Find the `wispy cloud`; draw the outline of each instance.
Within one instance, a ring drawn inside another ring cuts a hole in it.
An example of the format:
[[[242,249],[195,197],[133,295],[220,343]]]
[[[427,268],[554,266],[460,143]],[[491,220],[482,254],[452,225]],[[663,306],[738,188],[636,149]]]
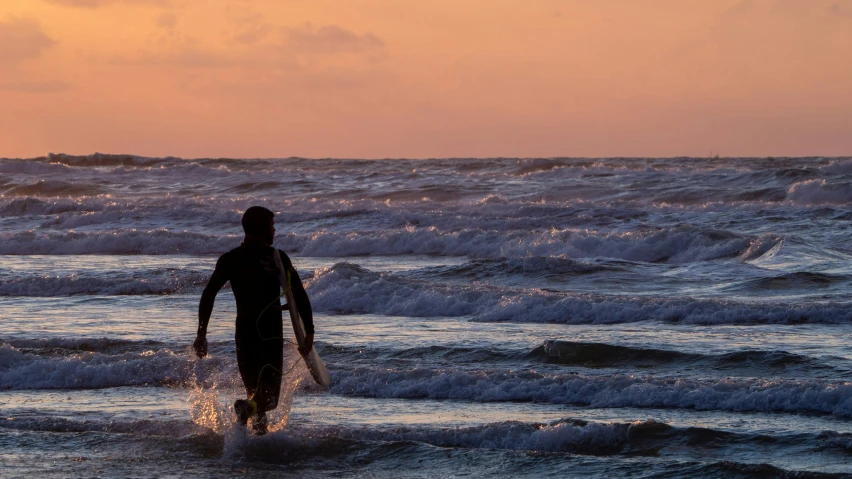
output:
[[[120,2],[129,4],[157,6],[165,6],[170,4],[170,0],[43,0],[48,3],[56,5],[77,8],[86,8],[93,9]]]
[[[831,4],[828,8],[829,12],[835,15],[848,18],[852,18],[852,5],[847,4],[843,5],[837,2]]]
[[[0,21],[0,64],[16,64],[23,61],[40,57],[44,51],[56,45],[57,41],[45,34],[37,21],[30,19],[15,18],[5,21]]]
[[[386,44],[382,39],[371,33],[359,34],[336,25],[315,26],[309,22],[300,26],[284,28],[283,32],[287,46],[301,53],[359,53],[383,49]]]
[[[42,93],[56,93],[66,91],[70,89],[70,84],[63,81],[14,81],[12,82],[0,82],[0,91],[9,91],[21,93],[33,93],[37,94]]]
[[[141,50],[133,55],[116,56],[109,60],[111,64],[120,65],[158,66],[165,66],[185,68],[210,68],[227,67],[234,64],[235,60],[224,52],[210,48],[196,38],[190,37],[176,37],[167,39],[161,39],[154,44],[151,49]]]
[[[169,29],[173,29],[177,24],[177,17],[173,14],[168,12],[164,12],[157,17],[156,22],[157,26],[162,28]]]

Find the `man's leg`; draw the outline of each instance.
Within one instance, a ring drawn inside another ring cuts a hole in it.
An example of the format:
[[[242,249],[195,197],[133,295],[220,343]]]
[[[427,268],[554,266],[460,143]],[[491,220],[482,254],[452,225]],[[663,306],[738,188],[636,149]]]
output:
[[[249,418],[253,418],[253,427],[258,434],[264,434],[268,427],[265,413],[277,407],[282,377],[283,345],[281,341],[256,341],[249,335],[243,335],[237,334],[237,356],[239,369],[247,394],[247,400],[237,400],[233,405],[239,421],[243,425],[247,424]]]
[[[238,399],[234,404],[234,409],[239,423],[243,425],[247,424],[249,418],[257,413],[257,404],[254,398],[256,392],[263,359],[258,355],[259,343],[253,332],[242,324],[238,323],[235,337],[237,362],[242,381],[246,390],[247,399]]]
[[[275,341],[272,345],[264,345],[263,354],[263,364],[260,369],[259,379],[253,394],[253,398],[257,406],[257,410],[253,422],[253,428],[257,434],[266,434],[268,427],[266,412],[274,409],[277,407],[280,395],[282,376],[283,351],[275,347]]]

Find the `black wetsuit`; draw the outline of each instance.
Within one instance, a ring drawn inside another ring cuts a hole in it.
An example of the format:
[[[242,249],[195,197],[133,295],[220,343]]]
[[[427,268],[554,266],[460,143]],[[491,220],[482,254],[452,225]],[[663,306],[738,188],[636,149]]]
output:
[[[222,255],[217,262],[215,269],[202,295],[199,307],[199,316],[209,318],[216,295],[226,282],[230,281],[237,308],[235,341],[238,365],[248,396],[256,401],[258,412],[272,410],[277,406],[283,372],[283,326],[280,297],[281,289],[272,251],[277,251],[280,255],[284,268],[289,271],[292,291],[307,334],[312,335],[314,331],[311,305],[300,279],[289,258],[284,252],[265,245],[244,243],[240,246]],[[206,331],[207,324],[201,326]]]

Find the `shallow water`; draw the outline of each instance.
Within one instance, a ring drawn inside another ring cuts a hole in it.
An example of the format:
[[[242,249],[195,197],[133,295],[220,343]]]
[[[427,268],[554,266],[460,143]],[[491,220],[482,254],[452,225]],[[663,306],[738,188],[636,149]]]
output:
[[[766,477],[852,473],[848,460],[852,449],[852,252],[848,240],[852,218],[852,160],[839,158],[719,159],[268,160],[145,158],[103,155],[50,157],[0,162],[0,475],[152,477],[169,475],[371,477],[499,476]],[[283,404],[273,416],[273,433],[256,438],[235,427],[229,406],[241,393],[232,340],[234,304],[228,288],[219,293],[210,329],[211,356],[200,361],[191,355],[199,296],[219,254],[240,244],[239,212],[256,203],[277,210],[276,246],[290,253],[315,307],[318,347],[336,382],[328,392],[318,392],[292,351]]]

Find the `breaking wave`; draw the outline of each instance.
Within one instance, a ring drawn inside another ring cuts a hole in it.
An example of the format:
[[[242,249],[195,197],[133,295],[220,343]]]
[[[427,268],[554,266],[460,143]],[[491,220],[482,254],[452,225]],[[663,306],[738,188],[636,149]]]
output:
[[[688,227],[642,233],[597,233],[571,230],[541,231],[506,231],[471,229],[447,232],[431,227],[419,229],[353,233],[321,232],[303,235],[294,234],[277,236],[276,244],[279,248],[306,256],[329,257],[376,255],[428,255],[467,256],[478,258],[562,257],[569,258],[610,258],[630,261],[680,263],[735,257],[748,249],[752,240],[747,236],[724,231],[709,231]],[[220,253],[239,245],[239,235],[214,235],[164,229],[134,230],[108,232],[76,232],[40,234],[30,231],[0,235],[0,254],[32,255],[39,254],[206,254]]]
[[[18,196],[67,197],[92,196],[105,193],[106,190],[98,186],[88,185],[84,186],[57,180],[40,180],[35,183],[27,185],[20,185],[9,188],[2,192],[3,195]]]
[[[586,406],[598,408],[615,407],[642,407],[753,412],[818,413],[852,418],[852,383],[844,382],[749,379],[706,380],[624,375],[597,376],[577,374],[547,374],[534,371],[483,370],[477,371],[459,371],[418,368],[405,370],[365,368],[357,368],[350,370],[335,370],[332,391],[339,394],[378,398],[443,399],[482,402],[535,402]]]
[[[29,276],[0,280],[0,296],[34,296],[101,295],[160,295],[185,293],[198,291],[205,285],[209,277],[209,272],[203,273],[170,268],[150,271],[112,272],[100,272],[96,275],[74,274],[63,276]]]
[[[61,255],[106,254],[118,255],[127,254],[141,254],[156,255],[189,253],[200,254],[220,254],[238,245],[240,241],[239,236],[222,236],[188,232],[175,232],[164,229],[156,230],[135,230],[99,233],[74,232],[46,234],[39,234],[32,231],[27,231],[6,235],[0,235],[0,254],[15,255]]]
[[[628,423],[605,423],[571,419],[564,419],[547,423],[508,421],[461,427],[316,427],[296,426],[272,433],[261,440],[265,450],[280,447],[317,447],[321,441],[354,441],[364,448],[373,442],[391,443],[414,442],[440,447],[508,450],[601,455],[655,455],[660,448],[689,442],[692,447],[718,448],[719,441],[765,447],[793,446],[799,444],[814,444],[824,448],[836,447],[843,440],[849,440],[843,436],[812,435],[756,436],[698,427],[675,427],[651,420]],[[130,419],[81,421],[62,417],[23,417],[19,418],[0,418],[0,427],[10,430],[57,432],[101,432],[150,436],[185,437],[191,435],[211,435],[212,431],[191,421],[135,420]]]
[[[625,366],[645,368],[651,367],[672,366],[678,367],[695,366],[720,370],[728,370],[740,368],[759,369],[769,372],[787,371],[798,368],[831,369],[819,359],[780,350],[748,350],[714,354],[691,353],[674,350],[639,347],[601,343],[558,340],[547,340],[528,355],[552,364],[577,365],[589,367],[602,367]]]
[[[453,285],[406,278],[395,274],[374,272],[350,263],[338,263],[332,267],[318,271],[307,285],[314,306],[317,310],[350,314],[359,313],[420,317],[455,317],[468,316],[477,321],[582,324],[628,323],[653,320],[672,323],[701,324],[821,323],[852,323],[852,311],[843,303],[744,303],[727,300],[701,300],[642,297],[637,298],[574,293],[563,293],[509,288],[485,285]]]
[[[852,202],[852,183],[845,182],[841,183],[829,183],[824,179],[812,179],[792,185],[789,189],[787,195],[787,199],[794,203],[806,205],[817,204],[841,204],[845,205]]]
[[[612,262],[598,261],[584,261],[561,257],[525,257],[523,258],[506,258],[483,260],[475,260],[459,265],[451,265],[425,268],[414,273],[414,277],[450,280],[489,280],[511,276],[518,276],[526,278],[548,278],[552,279],[585,275],[603,272],[622,271],[627,270],[623,266]]]

